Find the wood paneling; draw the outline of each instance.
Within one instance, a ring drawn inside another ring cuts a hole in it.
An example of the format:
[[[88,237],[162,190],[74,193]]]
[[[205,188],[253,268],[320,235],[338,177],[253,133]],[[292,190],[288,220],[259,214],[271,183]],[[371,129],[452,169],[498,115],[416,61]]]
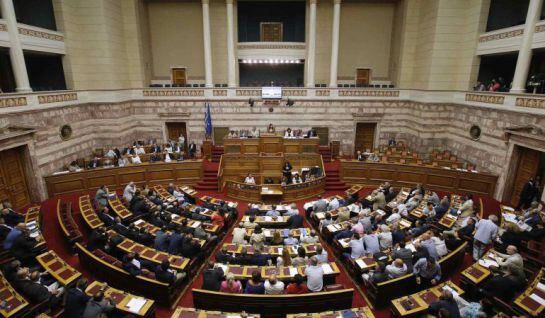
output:
[[[172,84],[186,85],[186,69],[184,68],[173,68],[171,69],[172,73]]]
[[[30,202],[30,197],[26,181],[25,173],[23,167],[23,147],[19,147],[0,152],[0,200],[8,200],[12,204],[14,208],[19,208],[29,204]]]
[[[185,142],[183,146],[185,151],[187,151],[188,140],[187,137],[186,123],[184,122],[167,122],[166,125],[167,129],[168,139],[178,142],[180,136],[183,135],[184,137]]]
[[[354,154],[355,156],[357,151],[364,151],[367,149],[371,150],[374,149],[374,141],[375,137],[376,123],[365,123],[361,122],[356,124],[356,132],[355,145]]]
[[[513,193],[511,197],[511,206],[518,206],[521,192],[525,184],[531,179],[536,177],[537,172],[539,165],[540,156],[540,152],[529,148],[520,147],[520,156],[514,183],[513,189]]]
[[[49,196],[70,193],[88,191],[94,191],[103,184],[113,189],[119,189],[125,186],[128,182],[133,181],[138,185],[142,185],[148,182],[161,183],[167,183],[171,182],[189,184],[193,184],[202,178],[202,160],[187,160],[189,161],[166,163],[144,163],[140,165],[124,167],[102,168],[45,177],[45,180]]]
[[[446,169],[438,167],[405,164],[361,162],[353,160],[341,160],[341,174],[342,180],[350,184],[360,184],[374,186],[386,181],[391,182],[395,187],[407,186],[411,186],[417,183],[421,183],[427,188],[455,193],[470,193],[493,196],[495,191],[498,177],[487,173],[480,173],[466,172],[453,169]]]
[[[225,138],[223,142],[225,153],[257,154],[261,152],[268,153],[276,153],[283,152],[287,154],[318,153],[320,148],[318,148],[320,140],[316,138],[285,139],[279,136],[264,136],[260,138],[250,138],[246,139],[234,138]]]
[[[366,69],[362,68],[358,68],[356,71],[356,84],[360,86],[363,85],[369,85],[370,81],[371,70],[367,68]]]

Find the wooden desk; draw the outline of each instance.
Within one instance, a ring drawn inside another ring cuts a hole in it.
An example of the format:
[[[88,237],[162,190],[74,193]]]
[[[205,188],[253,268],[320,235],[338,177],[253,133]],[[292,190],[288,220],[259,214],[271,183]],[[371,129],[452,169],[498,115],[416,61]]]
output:
[[[108,201],[109,204],[112,210],[121,220],[125,220],[131,217],[132,216],[132,212],[126,207],[123,204],[117,195],[113,196],[109,196]]]
[[[496,188],[498,176],[482,172],[475,173],[452,169],[419,165],[390,163],[368,162],[361,162],[354,160],[341,160],[341,174],[342,180],[350,184],[378,185],[386,181],[390,182],[394,187],[411,187],[416,183],[420,183],[426,188],[453,193],[464,193],[468,192],[473,194],[493,196]]]
[[[276,217],[276,218],[264,216],[256,216],[255,221],[258,224],[263,228],[273,228],[286,227],[289,217],[283,216]],[[242,220],[240,221],[245,222],[249,221],[249,216],[243,216]]]
[[[438,222],[438,224],[446,228],[447,229],[451,229],[457,221],[458,217],[451,214],[449,213],[451,212],[447,211]]]
[[[144,228],[146,232],[153,236],[155,236],[156,232],[162,229],[142,219],[140,219],[133,222],[134,226],[138,229]],[[193,236],[193,240],[198,242],[201,247],[202,247],[206,244],[206,240],[194,237]],[[192,226],[189,225],[187,226],[195,228],[200,226],[201,222],[197,221],[194,221]],[[168,234],[171,234],[171,231],[167,231]]]
[[[474,263],[474,264],[467,268],[461,272],[461,275],[472,283],[476,285],[478,285],[486,279],[491,275],[491,271],[488,269],[482,266],[477,263]]]
[[[411,295],[395,299],[391,301],[391,306],[392,312],[395,317],[404,317],[415,316],[427,310],[430,304],[436,301],[438,301],[444,286],[448,286],[459,294],[463,294],[465,292],[449,280],[431,288],[421,291]]]
[[[104,223],[100,219],[96,213],[92,205],[89,195],[79,196],[79,208],[85,222],[90,229],[93,230],[99,227],[104,226]]]
[[[354,308],[345,310],[335,311],[329,311],[318,313],[311,313],[289,314],[285,318],[331,318],[344,317],[343,314],[350,314],[354,317],[365,318],[374,318],[374,315],[369,307],[362,307],[360,308]]]
[[[542,268],[536,276],[530,285],[526,288],[524,292],[515,299],[514,304],[527,314],[532,317],[541,317],[544,311],[545,307],[535,300],[530,297],[533,295],[537,296],[542,299],[545,299],[545,290],[538,288],[538,284],[545,284],[544,275],[545,270]]]
[[[76,280],[82,276],[79,272],[69,265],[62,259],[52,250],[39,255],[36,258],[42,267],[63,286],[71,286]]]
[[[298,239],[299,239],[302,234],[306,235],[304,236],[309,236],[311,232],[311,228],[300,228],[296,229],[262,229],[263,233],[264,234],[266,239],[272,239],[273,235],[275,231],[279,231],[282,238],[287,238],[289,234]],[[246,229],[246,237],[248,240],[253,233],[255,231],[252,229]]]
[[[200,310],[192,308],[177,307],[173,314],[172,314],[171,318],[240,318],[240,313],[228,313],[216,311],[212,311]],[[261,316],[258,314],[249,314],[247,318],[258,318]]]
[[[351,186],[350,188],[345,191],[346,196],[348,197],[353,195],[357,193],[363,189],[363,186],[358,184]]]
[[[283,266],[279,267],[273,266],[245,266],[239,265],[217,264],[223,269],[225,274],[231,273],[239,280],[246,280],[251,278],[254,272],[259,272],[264,279],[268,279],[271,275],[276,274],[278,279],[284,281],[291,281],[297,273],[305,277],[304,273],[306,266],[300,266],[296,267],[290,266]],[[322,264],[322,269],[330,271],[328,274],[324,274],[324,279],[331,281],[334,281],[336,276],[340,275],[340,270],[334,261],[327,264]]]
[[[164,259],[168,259],[170,262],[170,267],[175,270],[182,271],[186,270],[190,260],[187,258],[175,255],[171,255],[167,253],[155,250],[155,249],[143,245],[127,238],[125,238],[121,243],[117,245],[117,248],[126,253],[133,252],[139,254],[142,259],[148,260],[157,264],[161,264]],[[118,234],[112,230],[108,230],[109,235]]]
[[[98,281],[95,281],[89,285],[85,291],[87,295],[91,296],[101,290],[105,288],[104,293],[105,297],[111,298],[115,305],[117,309],[124,313],[131,314],[135,315],[139,317],[153,317],[155,310],[155,301],[138,296],[116,289]],[[137,311],[133,311],[127,306],[130,301],[136,299],[140,299],[145,301],[142,307]]]
[[[100,168],[47,176],[45,179],[49,197],[57,195],[79,192],[87,192],[96,191],[101,185],[105,185],[113,189],[118,189],[122,188],[131,181],[135,182],[139,186],[148,183],[167,183],[172,182],[188,184],[194,184],[202,178],[202,160],[190,160],[167,163],[162,162],[152,163],[143,163],[139,165],[132,165],[125,167]]]
[[[293,245],[289,246],[279,245],[265,245],[261,253],[273,257],[281,256],[284,249],[288,249],[291,257],[297,256],[297,248]],[[223,246],[227,248],[227,253],[241,254],[243,249],[245,248],[248,255],[253,255],[255,249],[253,245],[249,245],[228,243],[224,243]],[[304,248],[307,256],[316,254],[316,248],[319,244],[302,244],[298,246]]]
[[[283,192],[282,187],[279,185],[267,184],[269,185],[263,185],[261,188],[261,201],[265,203],[272,203],[270,204],[278,203],[282,202]]]
[[[6,303],[5,308],[0,308],[0,315],[3,317],[12,317],[16,316],[24,310],[29,304],[11,285],[3,276],[2,272],[0,272],[0,302],[5,301]]]
[[[226,138],[223,140],[224,146],[224,152],[227,154],[257,154],[262,152],[267,153],[275,153],[279,152],[295,154],[310,153],[318,153],[319,138],[283,138],[282,136],[275,134],[266,135],[262,133],[262,136],[258,138]]]

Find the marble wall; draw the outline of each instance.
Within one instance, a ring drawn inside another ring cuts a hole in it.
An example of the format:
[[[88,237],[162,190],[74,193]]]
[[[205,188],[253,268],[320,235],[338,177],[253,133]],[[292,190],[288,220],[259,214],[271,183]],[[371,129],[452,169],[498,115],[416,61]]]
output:
[[[377,122],[377,142],[382,145],[392,136],[399,140],[403,140],[413,149],[425,155],[433,149],[450,149],[459,157],[475,164],[479,170],[489,171],[500,176],[500,183],[505,179],[506,168],[509,164],[508,145],[504,140],[504,128],[532,125],[541,126],[545,125],[545,115],[527,114],[505,110],[446,103],[429,103],[399,100],[353,100],[349,101],[333,100],[299,100],[293,107],[277,106],[270,112],[269,107],[258,101],[254,107],[249,107],[246,100],[225,100],[211,103],[212,118],[214,127],[229,127],[235,129],[250,129],[255,126],[263,130],[270,123],[276,125],[278,130],[288,127],[306,129],[317,126],[329,128],[329,140],[340,140],[342,155],[349,155],[353,153],[356,122]],[[140,100],[136,99],[117,103],[87,103],[7,114],[2,119],[10,126],[32,127],[37,130],[32,139],[32,159],[35,164],[36,176],[48,175],[61,169],[71,161],[83,157],[89,157],[95,148],[122,147],[138,139],[156,138],[162,141],[166,135],[165,121],[185,121],[190,139],[201,145],[204,135],[204,109],[202,100]],[[69,140],[62,140],[58,130],[65,124],[71,124],[74,133]],[[482,128],[482,136],[477,142],[469,137],[469,129],[474,123]],[[45,192],[40,189],[40,196],[45,198]]]

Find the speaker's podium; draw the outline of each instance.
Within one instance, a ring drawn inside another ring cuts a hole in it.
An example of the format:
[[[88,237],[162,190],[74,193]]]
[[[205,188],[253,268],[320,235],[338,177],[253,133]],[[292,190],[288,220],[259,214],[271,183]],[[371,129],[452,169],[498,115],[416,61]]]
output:
[[[282,201],[283,194],[283,190],[281,185],[275,184],[266,184],[261,187],[261,199],[263,203],[269,204],[273,204],[278,203]]]

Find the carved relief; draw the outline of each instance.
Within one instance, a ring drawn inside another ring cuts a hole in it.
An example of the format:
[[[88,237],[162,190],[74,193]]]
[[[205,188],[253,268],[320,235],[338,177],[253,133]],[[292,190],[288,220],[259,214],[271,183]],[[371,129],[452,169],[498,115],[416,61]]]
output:
[[[354,89],[350,90],[342,89],[343,90],[339,90],[339,96],[350,97],[359,97],[363,96],[368,97],[399,97],[399,91],[387,90],[366,90]]]
[[[543,109],[545,108],[545,99],[528,98],[524,98],[520,97],[516,99],[516,101],[515,105],[518,107],[525,107]]]
[[[481,36],[479,39],[480,43],[498,40],[503,39],[511,38],[522,35],[525,31],[522,29],[519,29],[515,30],[494,34]]]
[[[217,89],[213,90],[213,96],[227,96],[227,90],[215,90]]]
[[[236,96],[261,96],[261,91],[257,89],[250,89],[246,90],[238,89],[236,91]]]
[[[78,99],[77,94],[78,93],[67,93],[65,94],[46,95],[42,95],[38,96],[39,105],[40,104],[52,103],[59,102],[63,102],[76,100]]]
[[[26,97],[14,97],[10,98],[0,98],[0,108],[9,107],[25,106],[27,105],[27,101]]]
[[[307,96],[307,90],[303,89],[287,89],[282,91],[283,96]]]
[[[158,90],[143,90],[143,96],[148,97],[165,97],[174,96],[189,97],[193,97],[204,96],[204,90],[200,89],[190,89],[168,90],[160,89]]]
[[[324,89],[320,90],[316,90],[315,93],[316,96],[330,96],[330,90]]]
[[[477,102],[493,104],[500,104],[500,105],[504,104],[504,100],[505,98],[504,96],[496,95],[473,94],[466,94],[465,99],[467,101]]]
[[[269,43],[265,44],[238,44],[238,49],[298,49],[303,50],[306,48],[306,44],[290,44],[284,43],[280,44]]]
[[[29,36],[46,39],[48,40],[59,41],[64,41],[64,37],[63,36],[51,33],[35,30],[18,27],[18,30],[19,34]]]

